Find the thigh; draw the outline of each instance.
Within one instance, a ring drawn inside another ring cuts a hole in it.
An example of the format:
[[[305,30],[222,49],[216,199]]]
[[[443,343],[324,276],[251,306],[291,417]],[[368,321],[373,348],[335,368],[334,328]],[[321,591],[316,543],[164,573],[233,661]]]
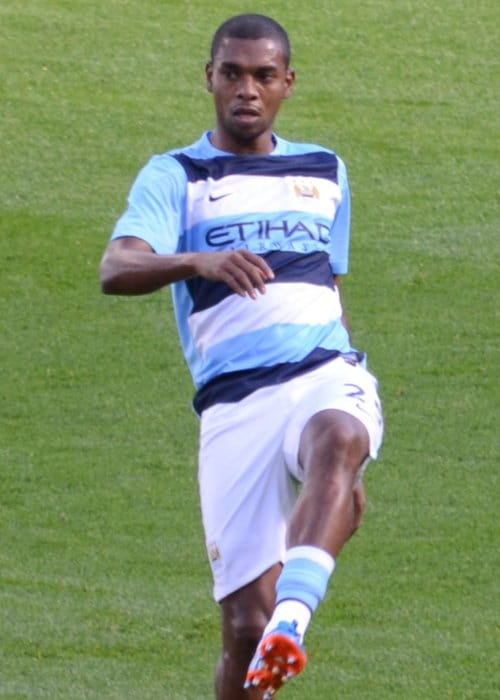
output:
[[[300,441],[304,429],[312,417],[321,412],[333,409],[349,414],[361,422],[367,431],[369,439],[369,457],[375,459],[381,444],[383,433],[383,421],[379,396],[375,377],[360,365],[354,365],[339,357],[304,377],[300,397],[292,414],[285,434],[284,445],[284,453],[287,466],[295,477],[302,481],[303,475],[298,458]]]
[[[282,452],[283,433],[290,407],[286,405],[279,387],[269,387],[258,391],[238,403],[216,405],[204,412],[202,417],[199,468],[199,482],[203,522],[207,549],[214,580],[214,598],[220,600],[254,580],[284,557],[287,520],[296,499],[296,485],[286,468]]]

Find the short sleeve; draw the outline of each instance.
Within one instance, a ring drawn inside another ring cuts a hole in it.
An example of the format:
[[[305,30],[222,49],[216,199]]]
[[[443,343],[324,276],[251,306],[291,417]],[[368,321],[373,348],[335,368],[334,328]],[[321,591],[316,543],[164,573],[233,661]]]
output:
[[[348,272],[349,262],[350,223],[351,215],[350,192],[346,167],[343,161],[339,157],[338,162],[338,182],[341,194],[341,198],[331,229],[331,239],[330,262],[333,274],[344,274]]]
[[[184,216],[186,193],[186,177],[184,171],[175,159],[168,155],[154,156],[139,173],[129,193],[127,208],[117,222],[111,238],[136,237],[146,241],[157,254],[172,254],[177,251],[184,226]]]

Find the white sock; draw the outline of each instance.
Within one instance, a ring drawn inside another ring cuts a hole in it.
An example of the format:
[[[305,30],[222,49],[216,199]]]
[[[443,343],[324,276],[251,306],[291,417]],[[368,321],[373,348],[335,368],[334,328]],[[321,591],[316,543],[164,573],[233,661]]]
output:
[[[264,635],[276,628],[279,622],[284,621],[293,622],[297,622],[297,632],[300,636],[300,640],[302,641],[312,616],[312,613],[309,607],[300,601],[288,599],[277,604],[274,610],[271,618],[264,631]]]

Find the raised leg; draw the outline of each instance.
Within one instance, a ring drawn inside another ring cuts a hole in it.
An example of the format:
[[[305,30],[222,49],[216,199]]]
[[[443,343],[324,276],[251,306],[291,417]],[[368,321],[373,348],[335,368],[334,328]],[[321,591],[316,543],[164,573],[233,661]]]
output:
[[[359,420],[348,413],[332,409],[319,412],[311,418],[305,427],[300,440],[299,461],[305,473],[304,484],[293,514],[288,531],[288,546],[311,545],[322,549],[335,557],[339,554],[344,544],[359,526],[366,501],[362,484],[358,479],[359,471],[369,452],[369,438],[367,430]]]

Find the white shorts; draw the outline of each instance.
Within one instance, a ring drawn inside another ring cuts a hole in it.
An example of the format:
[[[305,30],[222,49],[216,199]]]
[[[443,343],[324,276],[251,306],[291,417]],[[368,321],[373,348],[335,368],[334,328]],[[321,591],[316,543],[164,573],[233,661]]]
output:
[[[255,579],[284,557],[287,522],[297,497],[298,485],[304,477],[297,459],[301,433],[309,419],[318,411],[335,408],[355,416],[364,424],[369,434],[371,459],[376,458],[382,440],[383,424],[376,379],[359,364],[353,365],[339,357],[314,370],[283,383],[259,389],[237,403],[223,403],[214,405],[202,412],[199,469],[199,480],[203,522],[208,553],[214,579],[214,597],[218,601]]]

